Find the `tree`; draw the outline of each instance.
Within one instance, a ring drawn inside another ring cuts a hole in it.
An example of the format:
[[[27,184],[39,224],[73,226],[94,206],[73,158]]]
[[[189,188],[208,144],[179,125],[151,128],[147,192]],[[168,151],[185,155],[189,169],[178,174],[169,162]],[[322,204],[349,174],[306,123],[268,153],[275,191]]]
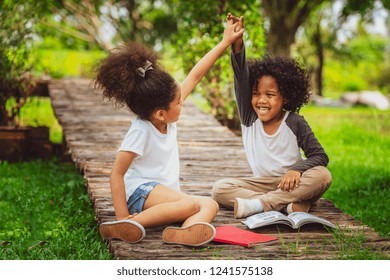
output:
[[[295,36],[298,29],[314,11],[316,11],[320,4],[326,0],[262,0],[262,6],[265,12],[264,16],[269,20],[269,28],[266,33],[267,43],[267,52],[273,55],[290,57],[290,47],[295,41]]]
[[[7,0],[0,2],[0,73],[0,125],[8,126],[17,125],[17,119],[20,109],[26,101],[32,87],[32,79],[26,73],[30,68],[27,62],[29,53],[29,45],[34,34],[34,22],[39,18],[39,12],[42,7],[31,1],[15,0],[13,1]]]
[[[91,44],[96,44],[102,49],[108,51],[118,44],[129,40],[137,42],[141,42],[149,45],[153,45],[162,38],[169,38],[171,33],[174,33],[176,29],[176,21],[172,14],[173,13],[170,6],[165,3],[168,1],[144,0],[86,0],[82,1],[72,0],[64,0],[60,1],[51,1],[48,6],[51,12],[51,16],[44,19],[43,23],[48,27],[56,29],[58,31],[85,41]]]
[[[45,19],[45,24],[65,34],[76,37],[92,44],[99,45],[101,49],[108,50],[118,44],[129,40],[143,43],[155,48],[164,48],[163,52],[168,53],[173,49],[175,64],[182,64],[186,74],[194,64],[222,38],[223,26],[228,11],[238,15],[244,15],[248,24],[251,28],[246,32],[250,35],[248,41],[253,53],[252,57],[259,57],[263,54],[264,46],[262,23],[259,13],[260,9],[258,0],[231,1],[225,0],[216,1],[202,0],[197,1],[161,0],[88,0],[80,2],[75,0],[65,0],[59,1],[50,0],[48,7],[52,14]],[[238,121],[232,86],[233,76],[230,64],[230,57],[226,55],[216,63],[197,89],[203,93],[215,116],[225,124],[231,124],[237,126]],[[110,26],[114,31],[109,38],[101,32],[103,26]]]
[[[376,0],[367,1],[347,0],[342,2],[341,11],[337,15],[333,9],[334,2],[325,1],[317,8],[317,12],[311,15],[302,26],[304,29],[304,38],[306,45],[299,44],[298,48],[301,56],[310,71],[313,75],[314,81],[314,89],[316,94],[322,96],[323,88],[323,67],[325,63],[325,53],[326,51],[345,56],[348,48],[344,47],[339,47],[340,43],[337,40],[337,33],[347,21],[350,16],[355,15],[360,15],[361,19],[360,24],[360,30],[364,32],[363,24],[369,22],[373,19],[373,13],[381,2],[385,8],[390,2],[390,1],[374,1]],[[355,34],[352,36],[357,36],[360,34]],[[315,60],[310,58],[315,56]]]

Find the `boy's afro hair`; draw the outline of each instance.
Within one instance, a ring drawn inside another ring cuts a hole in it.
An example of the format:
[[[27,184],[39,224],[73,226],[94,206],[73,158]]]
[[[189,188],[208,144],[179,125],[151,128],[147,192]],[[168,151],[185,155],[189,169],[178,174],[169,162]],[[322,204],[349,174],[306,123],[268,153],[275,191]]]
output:
[[[250,84],[252,89],[257,90],[258,82],[262,76],[272,76],[276,81],[280,92],[285,101],[284,109],[293,112],[299,112],[302,106],[310,101],[311,92],[310,77],[305,68],[296,60],[285,57],[273,57],[267,54],[262,60],[250,60],[249,62]]]

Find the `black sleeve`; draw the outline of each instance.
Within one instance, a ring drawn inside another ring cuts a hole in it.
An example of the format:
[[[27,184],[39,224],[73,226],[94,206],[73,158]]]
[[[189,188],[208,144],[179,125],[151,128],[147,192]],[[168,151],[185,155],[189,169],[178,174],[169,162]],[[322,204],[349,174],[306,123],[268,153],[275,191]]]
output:
[[[304,117],[294,113],[290,113],[290,114],[286,120],[287,124],[296,136],[297,137],[298,145],[303,151],[306,158],[305,160],[296,164],[291,167],[291,170],[295,170],[302,173],[307,170],[316,166],[327,166],[329,159],[325,151],[312,131],[312,129],[304,118]]]
[[[243,44],[241,51],[237,53],[232,53],[231,57],[231,61],[234,73],[234,83],[236,100],[241,123],[246,126],[251,126],[257,118],[257,116],[253,109],[251,104],[252,92],[250,87],[249,76],[249,71],[245,55],[245,47]]]

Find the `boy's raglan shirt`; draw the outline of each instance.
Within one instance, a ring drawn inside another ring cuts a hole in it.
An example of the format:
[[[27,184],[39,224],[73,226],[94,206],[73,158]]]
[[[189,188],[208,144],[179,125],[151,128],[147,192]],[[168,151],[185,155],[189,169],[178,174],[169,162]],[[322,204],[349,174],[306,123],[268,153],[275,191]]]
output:
[[[126,173],[124,178],[126,191],[126,202],[136,188],[145,183],[154,181],[176,190],[180,190],[179,177],[180,167],[177,140],[177,132],[176,123],[168,124],[167,130],[167,134],[162,134],[155,128],[153,124],[147,121],[135,118],[123,141],[118,151],[130,151],[136,153],[137,155]]]
[[[289,170],[294,170],[302,173],[311,168],[317,166],[326,166],[329,160],[324,150],[312,131],[305,119],[301,116],[292,112],[286,112],[283,120],[279,128],[273,135],[269,135],[265,132],[261,121],[253,109],[251,103],[252,93],[249,76],[249,70],[245,56],[245,46],[243,45],[241,51],[237,53],[232,53],[231,59],[234,72],[234,81],[237,104],[241,125],[243,143],[247,158],[255,177],[272,176],[283,176]],[[305,160],[301,154],[301,148],[306,158]]]

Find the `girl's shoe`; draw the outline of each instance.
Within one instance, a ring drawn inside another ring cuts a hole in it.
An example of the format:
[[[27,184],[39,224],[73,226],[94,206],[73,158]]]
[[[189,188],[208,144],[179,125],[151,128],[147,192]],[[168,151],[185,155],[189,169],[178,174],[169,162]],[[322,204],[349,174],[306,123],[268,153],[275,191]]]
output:
[[[178,244],[190,246],[201,246],[213,240],[216,234],[216,230],[215,227],[208,223],[202,222],[198,222],[186,227],[168,227],[164,229],[162,236],[164,242],[174,244]]]
[[[120,221],[106,222],[101,224],[99,230],[102,237],[109,240],[114,239],[119,239],[126,242],[131,243],[136,243],[141,241],[145,237],[146,233],[144,227],[140,224],[132,220],[118,220]]]

